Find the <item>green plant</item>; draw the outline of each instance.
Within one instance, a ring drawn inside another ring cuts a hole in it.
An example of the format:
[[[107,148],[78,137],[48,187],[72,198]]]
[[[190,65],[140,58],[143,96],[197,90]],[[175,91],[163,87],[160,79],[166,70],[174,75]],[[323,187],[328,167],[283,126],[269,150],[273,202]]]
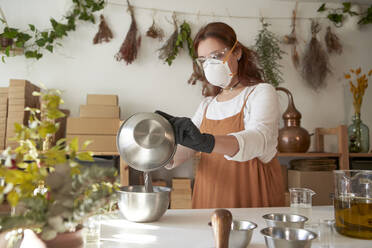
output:
[[[15,210],[15,215],[0,218],[0,232],[6,232],[19,229],[29,228],[40,234],[41,238],[45,240],[53,239],[59,233],[73,231],[84,218],[99,211],[103,208],[108,206],[115,196],[117,172],[115,168],[109,169],[96,166],[81,166],[78,161],[93,161],[91,152],[79,152],[79,144],[77,138],[68,143],[63,139],[58,140],[54,146],[51,142],[51,138],[57,131],[60,125],[55,121],[65,115],[59,109],[59,105],[63,103],[58,90],[49,90],[45,89],[41,92],[36,92],[32,94],[41,98],[41,108],[25,108],[31,113],[27,125],[15,124],[15,139],[19,145],[14,150],[6,149],[3,154],[6,158],[0,165],[0,176],[5,182],[5,187],[0,187],[0,205],[5,199]],[[90,142],[86,142],[81,146],[85,149]]]
[[[72,0],[73,6],[71,10],[66,14],[61,22],[56,21],[53,17],[50,21],[52,28],[49,30],[44,30],[42,31],[32,24],[28,25],[29,29],[22,31],[16,28],[6,26],[3,30],[0,36],[7,38],[13,39],[16,47],[25,49],[24,54],[26,58],[33,58],[40,59],[43,55],[43,51],[46,50],[52,53],[56,45],[62,45],[56,41],[66,36],[67,36],[69,31],[74,31],[76,27],[76,21],[79,20],[95,23],[95,18],[93,13],[104,8],[105,0]],[[11,45],[5,48],[5,55],[10,56]]]
[[[317,12],[321,12],[328,11],[328,13],[327,18],[332,22],[338,27],[342,26],[344,19],[345,19],[345,15],[354,16],[360,16],[360,18],[358,22],[358,24],[367,24],[372,23],[372,4],[367,10],[367,11],[359,13],[351,10],[351,6],[352,6],[350,2],[346,2],[342,3],[343,7],[341,8],[332,8],[326,7],[325,3],[320,6],[317,11]]]
[[[256,39],[256,43],[254,49],[257,53],[260,65],[262,69],[265,82],[269,83],[276,87],[283,82],[281,69],[279,68],[283,67],[278,63],[284,53],[279,46],[280,42],[276,35],[269,30],[268,29],[269,24],[265,22],[264,18],[260,19],[262,25],[262,29],[260,30]]]
[[[179,27],[180,31],[179,32],[175,31],[173,35],[177,35],[177,37],[174,37],[174,45],[173,42],[168,42],[166,43],[170,43],[165,45],[160,49],[162,54],[159,58],[166,60],[164,61],[168,63],[169,67],[178,54],[179,50],[183,48],[185,42],[187,44],[188,52],[190,57],[193,59],[196,57],[193,45],[193,41],[191,37],[191,29],[189,24],[185,21]],[[169,40],[173,40],[172,36]]]

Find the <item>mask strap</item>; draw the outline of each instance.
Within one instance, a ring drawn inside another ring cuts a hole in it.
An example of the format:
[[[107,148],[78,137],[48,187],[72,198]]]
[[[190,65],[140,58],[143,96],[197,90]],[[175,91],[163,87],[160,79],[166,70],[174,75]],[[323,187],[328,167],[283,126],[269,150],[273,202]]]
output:
[[[223,63],[225,63],[233,51],[236,46],[238,42],[238,40],[236,40],[233,46],[230,50],[229,52],[223,61]]]

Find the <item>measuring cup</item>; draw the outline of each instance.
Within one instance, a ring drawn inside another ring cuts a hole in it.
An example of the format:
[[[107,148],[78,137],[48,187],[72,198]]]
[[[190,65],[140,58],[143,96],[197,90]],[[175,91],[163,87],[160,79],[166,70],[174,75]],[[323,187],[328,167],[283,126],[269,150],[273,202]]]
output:
[[[310,219],[311,217],[312,200],[312,196],[316,194],[313,190],[306,188],[291,188],[289,189],[290,195],[290,205],[292,212],[302,215]]]

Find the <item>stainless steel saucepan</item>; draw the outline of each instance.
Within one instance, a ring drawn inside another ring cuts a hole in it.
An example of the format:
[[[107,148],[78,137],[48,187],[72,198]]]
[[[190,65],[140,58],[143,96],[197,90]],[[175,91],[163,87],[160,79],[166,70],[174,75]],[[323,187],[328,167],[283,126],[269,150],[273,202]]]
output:
[[[158,220],[165,212],[169,205],[169,197],[171,189],[166,187],[152,187],[151,182],[150,172],[160,168],[169,163],[175,154],[176,148],[175,138],[173,129],[170,123],[163,117],[155,113],[137,113],[126,120],[121,126],[117,135],[117,147],[120,155],[125,162],[131,167],[137,170],[144,172],[145,186],[133,186],[123,187],[118,191],[120,195],[119,208],[126,219],[137,222],[150,222]]]

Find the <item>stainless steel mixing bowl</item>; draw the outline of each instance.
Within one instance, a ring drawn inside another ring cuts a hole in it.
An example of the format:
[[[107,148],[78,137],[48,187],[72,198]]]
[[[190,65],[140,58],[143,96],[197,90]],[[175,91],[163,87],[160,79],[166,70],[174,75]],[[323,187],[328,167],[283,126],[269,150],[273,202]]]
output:
[[[292,214],[274,213],[270,213],[272,214],[267,214],[263,216],[268,227],[286,227],[299,228],[303,228],[305,223],[308,219],[307,217],[300,215]]]
[[[173,157],[176,150],[176,146],[174,132],[172,126],[165,118],[158,114],[154,113],[137,113],[128,118],[121,126],[117,135],[117,148],[121,157],[127,162],[129,166],[137,170],[145,172],[156,170],[168,164]]]
[[[153,222],[159,219],[165,213],[168,208],[170,200],[170,193],[171,189],[167,187],[157,186],[153,186],[153,192],[150,193],[145,191],[145,186],[139,185],[135,186],[127,186],[121,187],[119,191],[118,191],[120,199],[119,200],[119,207],[120,211],[124,216],[127,220],[135,222]]]
[[[229,238],[229,247],[238,248],[244,248],[248,247],[252,237],[254,229],[258,228],[257,227],[257,224],[249,221],[241,220],[233,220],[231,226],[231,228]],[[207,225],[212,226],[210,221]]]
[[[305,229],[290,228],[274,227],[269,227],[261,230],[261,234],[264,235],[265,239],[266,246],[269,248],[310,248],[312,240],[317,239],[317,234],[314,233]]]

